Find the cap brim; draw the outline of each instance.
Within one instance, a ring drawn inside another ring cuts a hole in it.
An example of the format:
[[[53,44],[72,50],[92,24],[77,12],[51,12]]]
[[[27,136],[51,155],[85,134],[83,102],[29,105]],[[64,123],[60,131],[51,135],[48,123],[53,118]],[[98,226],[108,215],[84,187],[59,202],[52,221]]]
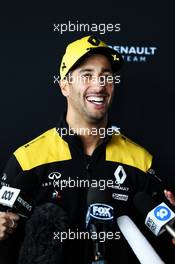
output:
[[[72,67],[71,67],[66,75],[71,71],[75,70],[85,59],[94,54],[100,54],[104,55],[108,57],[110,61],[112,66],[112,70],[115,72],[118,72],[122,67],[124,63],[124,61],[122,57],[119,53],[112,49],[108,47],[97,47],[95,48],[90,48],[88,52],[86,53],[76,61]],[[119,59],[114,61],[113,56],[114,54]]]

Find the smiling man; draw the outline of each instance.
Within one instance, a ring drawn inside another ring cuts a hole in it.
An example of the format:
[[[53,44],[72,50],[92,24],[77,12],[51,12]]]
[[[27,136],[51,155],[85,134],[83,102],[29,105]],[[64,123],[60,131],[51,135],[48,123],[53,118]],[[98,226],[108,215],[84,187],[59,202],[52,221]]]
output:
[[[110,61],[105,55],[95,54],[86,58],[82,64],[69,74],[71,81],[63,80],[59,83],[63,94],[67,99],[67,104],[68,106],[66,120],[70,127],[74,129],[78,129],[80,133],[84,147],[85,153],[91,156],[94,150],[101,141],[99,137],[98,131],[102,128],[106,128],[107,124],[107,118],[108,110],[112,100],[114,89],[114,83],[109,77],[113,76],[113,73]],[[94,127],[97,131],[97,135],[92,134],[91,132]],[[81,131],[86,131],[81,128],[86,128],[87,133],[82,135],[81,136]],[[102,75],[105,79],[102,84],[101,79]]]
[[[69,86],[65,85],[65,81],[61,81],[60,84],[63,93],[67,98],[68,105],[68,109],[67,116],[71,116],[69,121],[76,119],[74,118],[73,113],[77,118],[86,123],[101,123],[104,127],[104,121],[107,122],[107,112],[112,98],[114,86],[113,83],[107,80],[113,73],[109,59],[105,55],[101,55],[95,54],[85,59],[83,63],[75,70],[73,71],[71,75],[73,81]],[[100,79],[105,76],[107,82],[102,83]],[[76,104],[79,103],[79,105]]]
[[[135,218],[135,211],[132,200],[135,194],[140,191],[144,191],[158,199],[163,196],[163,191],[152,175],[152,155],[143,148],[116,131],[115,127],[111,125],[108,115],[108,111],[111,104],[118,79],[117,74],[123,63],[121,55],[111,49],[102,41],[92,36],[88,36],[70,43],[67,47],[60,66],[60,86],[62,94],[67,98],[67,110],[56,127],[47,131],[37,138],[21,147],[14,152],[5,169],[1,184],[5,185],[18,186],[34,199],[36,205],[52,202],[64,208],[69,218],[70,229],[76,233],[86,231],[85,219],[88,207],[87,200],[89,189],[95,186],[90,184],[96,182],[97,193],[101,179],[105,182],[106,189],[101,190],[101,197],[105,197],[107,191],[109,191],[109,197],[118,216],[125,214]],[[75,262],[84,264],[88,264],[98,258],[94,253],[92,240],[81,241],[80,239],[67,239],[63,255],[63,263]],[[107,241],[105,257],[110,263],[131,263],[134,256],[121,234],[120,240]],[[0,213],[0,240],[8,239],[18,229],[19,217],[12,213]],[[70,181],[89,183],[85,186],[78,185],[73,188],[69,185]],[[117,232],[117,225],[113,225],[109,231]],[[103,128],[106,136],[102,137],[99,132]],[[47,255],[43,251],[42,262],[44,257],[47,264]],[[19,236],[17,231],[15,240]]]

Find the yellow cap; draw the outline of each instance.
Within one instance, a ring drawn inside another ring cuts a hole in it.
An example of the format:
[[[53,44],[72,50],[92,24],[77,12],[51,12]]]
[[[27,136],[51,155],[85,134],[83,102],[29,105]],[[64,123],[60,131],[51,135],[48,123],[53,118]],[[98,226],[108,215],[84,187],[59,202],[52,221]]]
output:
[[[61,62],[60,71],[60,75],[61,79],[63,79],[69,71],[84,59],[87,55],[96,53],[103,54],[107,56],[111,59],[112,65],[114,70],[117,71],[120,69],[123,64],[123,59],[121,55],[119,53],[112,49],[108,47],[108,45],[99,39],[93,36],[86,36],[71,43],[67,46],[66,50]]]

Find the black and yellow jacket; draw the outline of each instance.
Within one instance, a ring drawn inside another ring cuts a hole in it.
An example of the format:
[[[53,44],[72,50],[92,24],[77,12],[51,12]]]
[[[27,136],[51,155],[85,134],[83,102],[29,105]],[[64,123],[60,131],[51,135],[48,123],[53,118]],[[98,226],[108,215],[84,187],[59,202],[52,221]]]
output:
[[[36,204],[42,204],[49,201],[53,201],[62,206],[66,212],[70,220],[70,226],[74,229],[85,230],[85,218],[87,210],[87,193],[88,187],[80,187],[80,181],[87,180],[91,183],[97,181],[102,190],[104,186],[99,183],[116,182],[111,189],[111,196],[118,215],[124,214],[134,217],[135,213],[132,200],[135,194],[139,191],[146,191],[151,194],[156,192],[157,185],[149,172],[152,166],[152,156],[142,147],[136,144],[121,134],[117,134],[114,132],[112,136],[106,136],[101,145],[96,148],[92,156],[88,157],[84,154],[81,142],[76,135],[72,136],[68,135],[60,136],[61,128],[68,128],[64,118],[60,122],[58,126],[47,131],[41,135],[18,149],[14,152],[7,165],[1,178],[1,184],[15,186],[22,189],[34,199]],[[130,263],[132,253],[125,240],[121,237],[120,241],[115,241],[114,245],[110,245],[108,255],[111,263]],[[78,244],[74,240],[73,244],[69,245],[70,254],[65,254],[65,263],[74,262],[85,264],[86,263],[92,263],[89,259],[91,254],[87,249],[87,245],[83,240]],[[64,186],[60,185],[62,181]],[[118,249],[116,253],[116,246]]]

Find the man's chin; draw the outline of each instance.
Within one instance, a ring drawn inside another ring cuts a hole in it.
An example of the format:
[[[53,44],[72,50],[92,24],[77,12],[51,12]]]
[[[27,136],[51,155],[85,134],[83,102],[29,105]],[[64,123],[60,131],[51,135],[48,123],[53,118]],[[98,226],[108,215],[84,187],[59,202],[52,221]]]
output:
[[[101,115],[103,114],[99,115],[92,115],[92,114],[87,116],[87,121],[90,123],[94,124],[98,124],[105,120],[106,120],[107,114],[105,113],[106,114]]]

